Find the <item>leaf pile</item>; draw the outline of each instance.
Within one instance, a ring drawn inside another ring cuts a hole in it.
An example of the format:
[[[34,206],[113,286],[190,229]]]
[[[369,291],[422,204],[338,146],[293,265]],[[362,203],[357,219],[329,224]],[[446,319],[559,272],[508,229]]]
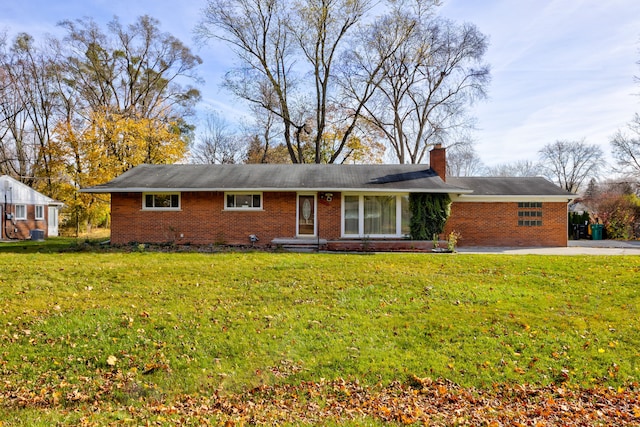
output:
[[[640,424],[640,395],[637,383],[625,388],[574,388],[568,385],[539,387],[524,385],[496,385],[491,389],[464,388],[446,380],[434,380],[413,376],[406,382],[394,382],[388,385],[363,386],[357,381],[336,380],[272,386],[263,385],[241,393],[224,395],[215,392],[212,396],[180,395],[166,401],[160,395],[139,397],[134,405],[121,404],[116,397],[117,392],[133,393],[140,385],[133,380],[133,376],[117,372],[103,373],[93,391],[73,388],[63,383],[54,388],[29,389],[29,383],[15,387],[5,381],[0,392],[0,405],[11,408],[37,408],[82,413],[81,425],[103,425],[94,421],[96,414],[118,413],[127,415],[112,423],[145,421],[160,425],[208,425],[212,424],[241,425],[293,423],[298,424],[311,424],[372,419],[383,423],[435,425],[538,426],[560,425],[567,426],[584,426],[607,425],[623,426]]]

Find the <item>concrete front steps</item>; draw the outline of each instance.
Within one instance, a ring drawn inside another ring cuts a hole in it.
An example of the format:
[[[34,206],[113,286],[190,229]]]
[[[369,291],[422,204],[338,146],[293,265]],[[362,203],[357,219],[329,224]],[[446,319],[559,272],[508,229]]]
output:
[[[271,241],[271,245],[274,247],[280,248],[287,251],[294,252],[312,252],[320,250],[326,250],[327,243],[327,239],[307,238],[276,238]]]

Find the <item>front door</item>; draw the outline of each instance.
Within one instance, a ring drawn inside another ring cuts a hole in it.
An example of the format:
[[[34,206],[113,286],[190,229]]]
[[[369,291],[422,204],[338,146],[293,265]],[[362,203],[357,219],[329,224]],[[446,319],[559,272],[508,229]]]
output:
[[[58,208],[50,206],[48,209],[48,236],[58,236]]]
[[[298,220],[298,236],[308,237],[309,236],[315,236],[316,231],[315,227],[316,205],[315,195],[302,195],[298,195],[298,212],[297,216]]]

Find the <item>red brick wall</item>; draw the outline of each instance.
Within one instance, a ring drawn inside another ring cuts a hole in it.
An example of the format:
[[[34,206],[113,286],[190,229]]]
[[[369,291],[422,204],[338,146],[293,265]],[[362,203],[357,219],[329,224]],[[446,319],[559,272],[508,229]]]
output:
[[[329,240],[339,239],[341,235],[341,193],[332,193],[332,201],[327,201],[324,193],[320,193],[318,197],[318,231],[319,237]]]
[[[249,243],[249,235],[254,234],[259,238],[258,245],[267,245],[275,238],[294,238],[296,234],[296,210],[297,196],[295,192],[263,192],[263,210],[255,211],[242,211],[224,210],[224,192],[182,192],[181,197],[181,211],[142,211],[142,195],[138,193],[112,193],[111,211],[111,239],[113,244],[123,244],[135,242],[145,243],[208,244],[212,243],[241,245]],[[334,239],[340,237],[340,194],[334,193],[331,203],[318,197],[318,225],[321,238]]]
[[[459,232],[462,238],[459,242],[459,246],[551,246],[567,246],[567,203],[542,203],[542,217],[533,219],[539,219],[543,221],[543,226],[518,226],[518,202],[497,203],[493,202],[453,202],[451,209],[451,215],[446,225],[444,239],[453,230]]]
[[[145,243],[208,244],[212,243],[241,245],[249,244],[249,234],[256,234],[260,240],[257,245],[267,245],[275,238],[294,238],[296,234],[296,210],[297,196],[295,192],[263,192],[263,211],[224,211],[224,192],[184,192],[181,196],[181,211],[142,211],[142,197],[140,193],[112,193],[112,222],[111,237],[112,243],[121,244],[136,242]],[[567,246],[567,203],[543,203],[543,226],[528,227],[518,226],[518,206],[517,202],[501,203],[477,202],[455,202],[452,206],[452,212],[445,228],[445,238],[453,229],[461,234],[460,246]],[[331,202],[327,201],[323,193],[319,193],[317,219],[320,238],[331,240],[340,239],[341,221],[340,193],[333,193]]]
[[[44,219],[40,220],[35,220],[35,205],[26,205],[27,211],[27,220],[7,220],[5,214],[3,204],[2,217],[2,237],[9,239],[31,239],[30,231],[36,229],[43,230],[45,238],[48,237],[48,225],[47,221],[48,215],[48,208],[45,204],[43,207],[44,211]],[[15,211],[13,205],[7,205],[7,212],[14,213]]]

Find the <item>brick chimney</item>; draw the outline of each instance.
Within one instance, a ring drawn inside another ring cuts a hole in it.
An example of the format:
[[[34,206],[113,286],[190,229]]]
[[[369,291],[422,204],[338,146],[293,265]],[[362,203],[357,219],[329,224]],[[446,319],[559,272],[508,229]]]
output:
[[[439,143],[437,143],[430,152],[430,168],[444,181],[446,181],[446,149]]]

